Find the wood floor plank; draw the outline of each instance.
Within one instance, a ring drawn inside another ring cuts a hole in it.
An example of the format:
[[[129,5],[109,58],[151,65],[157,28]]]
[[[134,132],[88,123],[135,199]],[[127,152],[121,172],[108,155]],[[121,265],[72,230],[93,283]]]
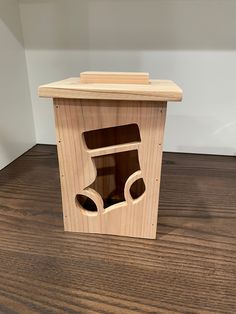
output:
[[[0,172],[0,313],[161,313],[236,313],[236,157],[164,153],[161,188],[157,240],[150,240],[87,234],[65,233],[63,229],[61,197],[56,147],[51,145],[37,145]]]

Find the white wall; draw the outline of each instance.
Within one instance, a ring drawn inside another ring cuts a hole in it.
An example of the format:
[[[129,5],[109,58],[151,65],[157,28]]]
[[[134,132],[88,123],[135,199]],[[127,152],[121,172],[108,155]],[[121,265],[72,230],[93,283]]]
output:
[[[25,55],[19,12],[18,2],[15,0],[0,0],[0,170],[35,144],[35,135],[32,110],[26,66]]]
[[[39,99],[37,95],[37,85],[71,76],[78,76],[82,70],[148,71],[153,78],[173,79],[184,89],[184,102],[169,104],[165,140],[165,150],[170,151],[222,154],[234,155],[236,151],[236,102],[234,97],[236,61],[236,41],[234,31],[236,27],[236,1],[232,0],[118,0],[19,0],[26,52],[26,56],[36,129],[37,143],[55,143],[52,106],[51,101]]]

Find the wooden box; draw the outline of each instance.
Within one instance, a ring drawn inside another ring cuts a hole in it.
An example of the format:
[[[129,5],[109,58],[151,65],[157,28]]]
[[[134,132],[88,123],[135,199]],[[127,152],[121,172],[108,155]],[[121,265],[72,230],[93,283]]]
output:
[[[182,97],[182,91],[173,81],[149,80],[149,74],[143,73],[83,72],[79,78],[72,78],[39,87],[39,97],[53,97],[55,114],[58,152],[62,194],[64,225],[66,231],[108,234],[146,238],[156,238],[158,207],[164,129],[166,113],[167,101],[180,101]]]

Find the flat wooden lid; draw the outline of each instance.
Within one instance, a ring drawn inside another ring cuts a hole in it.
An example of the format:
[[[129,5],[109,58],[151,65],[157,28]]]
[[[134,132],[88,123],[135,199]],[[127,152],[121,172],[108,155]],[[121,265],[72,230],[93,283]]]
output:
[[[182,91],[174,82],[167,80],[149,80],[149,73],[98,72],[84,72],[80,74],[80,78],[70,78],[60,81],[40,86],[38,90],[39,97],[56,98],[92,99],[130,100],[151,101],[181,101],[182,97]]]

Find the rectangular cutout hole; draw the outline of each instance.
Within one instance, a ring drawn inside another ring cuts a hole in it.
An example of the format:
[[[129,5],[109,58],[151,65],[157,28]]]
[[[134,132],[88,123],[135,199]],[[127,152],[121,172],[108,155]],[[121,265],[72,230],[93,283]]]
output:
[[[110,146],[128,143],[137,142],[141,142],[140,134],[138,125],[136,124],[130,124],[126,125],[118,126],[115,127],[105,128],[89,131],[83,133],[84,138],[88,149],[95,149]]]

